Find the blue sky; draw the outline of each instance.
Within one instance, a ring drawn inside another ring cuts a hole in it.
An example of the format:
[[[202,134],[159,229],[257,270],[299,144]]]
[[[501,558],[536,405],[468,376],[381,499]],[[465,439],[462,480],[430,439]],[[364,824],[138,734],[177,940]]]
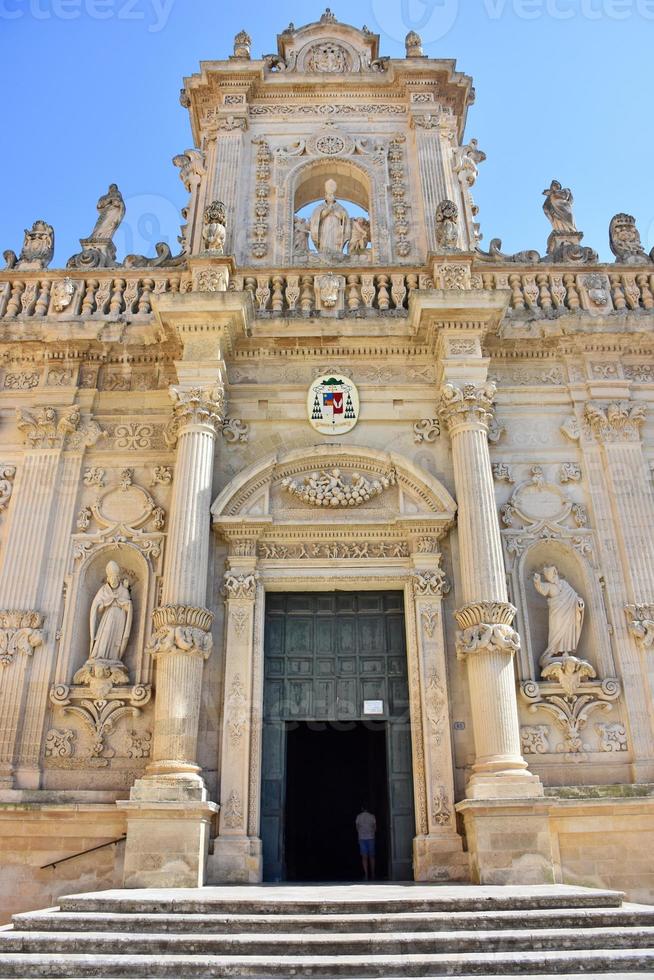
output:
[[[56,265],[62,267],[94,225],[96,200],[112,181],[120,186],[129,211],[116,240],[120,256],[132,251],[152,253],[155,241],[166,240],[174,247],[186,194],[170,159],[191,144],[187,113],[177,102],[182,77],[196,71],[200,60],[229,56],[234,34],[244,26],[253,37],[253,56],[276,50],[275,36],[292,20],[298,25],[320,18],[323,3],[204,0],[0,0],[0,89],[3,93],[3,179],[0,184],[0,249],[20,250],[24,228],[40,217],[56,226]],[[488,157],[475,190],[486,248],[493,237],[501,237],[506,251],[534,248],[544,251],[549,226],[542,212],[542,191],[555,177],[574,190],[577,224],[603,259],[613,259],[608,248],[608,223],[617,210],[635,214],[647,251],[654,246],[654,183],[651,178],[654,136],[650,109],[652,52],[654,37],[654,0],[426,0],[333,0],[332,8],[339,19],[380,32],[382,53],[402,57],[404,34],[412,27],[424,34],[426,54],[458,60],[458,68],[474,77],[478,99],[469,114],[467,136],[476,136]]]

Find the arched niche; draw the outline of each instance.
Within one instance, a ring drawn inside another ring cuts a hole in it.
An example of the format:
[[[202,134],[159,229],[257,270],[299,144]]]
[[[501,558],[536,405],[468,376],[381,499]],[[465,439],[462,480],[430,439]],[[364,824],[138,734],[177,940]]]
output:
[[[90,610],[94,597],[106,579],[106,566],[109,561],[115,561],[128,581],[133,608],[133,621],[127,646],[123,659],[132,684],[140,684],[149,681],[149,665],[145,663],[145,648],[148,624],[154,602],[154,576],[148,561],[138,547],[127,542],[108,542],[94,549],[81,560],[67,581],[68,601],[65,615],[61,648],[65,653],[65,660],[58,664],[56,682],[70,684],[76,672],[88,659],[90,652]]]
[[[346,207],[349,201],[367,213],[370,224],[371,245],[362,257],[366,264],[378,265],[392,262],[390,234],[390,204],[387,191],[388,180],[384,163],[372,154],[342,155],[336,156],[325,155],[277,157],[277,228],[283,230],[275,246],[277,259],[281,264],[297,265],[303,262],[294,255],[294,220],[298,211],[313,203],[317,205],[325,199],[325,184],[329,179],[337,183],[336,199]],[[347,256],[348,262],[357,261],[356,256]]]
[[[603,596],[598,577],[586,560],[564,540],[549,539],[537,541],[525,550],[516,568],[519,588],[518,605],[523,647],[521,658],[523,679],[540,677],[539,660],[548,644],[548,601],[535,590],[533,576],[547,565],[554,565],[558,570],[560,577],[567,580],[574,590],[585,600],[584,622],[576,655],[592,664],[600,677],[614,676],[615,672],[611,651]]]

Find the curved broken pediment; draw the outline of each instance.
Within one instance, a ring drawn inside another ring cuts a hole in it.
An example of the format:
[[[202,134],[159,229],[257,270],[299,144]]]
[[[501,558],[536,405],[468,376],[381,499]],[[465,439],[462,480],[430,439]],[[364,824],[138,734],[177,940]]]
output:
[[[289,522],[293,523],[350,522],[355,519],[388,523],[404,519],[429,519],[445,528],[453,521],[457,504],[439,481],[401,455],[361,447],[319,446],[268,457],[236,476],[217,498],[212,507],[213,524]]]

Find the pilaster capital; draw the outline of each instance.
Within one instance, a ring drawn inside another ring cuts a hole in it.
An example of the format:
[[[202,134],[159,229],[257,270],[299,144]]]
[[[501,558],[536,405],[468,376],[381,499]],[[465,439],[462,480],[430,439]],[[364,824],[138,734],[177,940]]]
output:
[[[74,451],[81,451],[96,444],[99,438],[105,434],[97,423],[91,420],[84,420],[79,405],[74,405],[64,408],[43,405],[32,413],[20,408],[16,409],[17,426],[22,435],[26,446],[32,449],[66,449]]]
[[[435,597],[442,597],[448,594],[450,590],[450,584],[443,570],[440,568],[425,570],[419,570],[413,573],[412,578],[412,589],[414,598]]]
[[[649,604],[625,605],[625,611],[629,630],[633,637],[645,648],[649,648],[654,647],[654,603]]]
[[[585,405],[584,419],[588,427],[597,440],[602,443],[625,442],[638,442],[640,438],[640,426],[644,423],[647,412],[647,405],[624,400],[601,404],[594,402],[589,402]]]
[[[24,611],[20,610],[2,610],[0,614],[0,666],[7,667],[13,662],[17,654],[32,656],[34,650],[43,643],[45,634],[43,630],[44,618],[41,613],[33,610]]]
[[[493,382],[488,382],[483,384],[464,384],[460,385],[449,383],[443,386],[437,413],[452,435],[459,428],[464,426],[475,425],[487,431],[494,418],[494,400],[497,388]]]
[[[174,654],[188,656],[196,656],[207,660],[213,648],[211,629],[214,615],[208,610],[201,607],[193,607],[181,605],[165,605],[153,610],[153,620],[154,632],[152,636],[149,651],[152,657]]]
[[[224,598],[228,601],[239,599],[242,600],[255,601],[258,577],[257,572],[250,572],[243,574],[238,574],[229,570],[224,576],[224,582],[222,591]]]
[[[166,430],[166,440],[170,446],[174,446],[183,428],[191,426],[205,426],[212,429],[215,435],[222,426],[225,413],[225,390],[221,384],[208,387],[182,388],[173,385],[169,390],[173,403],[173,417]]]

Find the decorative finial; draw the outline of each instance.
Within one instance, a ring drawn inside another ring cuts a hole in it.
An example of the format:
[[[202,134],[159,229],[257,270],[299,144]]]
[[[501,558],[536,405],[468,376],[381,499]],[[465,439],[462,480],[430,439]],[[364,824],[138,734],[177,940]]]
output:
[[[333,24],[337,23],[336,17],[333,13],[329,7],[325,9],[325,13],[321,16],[320,21],[321,24]]]
[[[251,56],[251,49],[252,39],[244,29],[234,37],[234,52],[233,57],[250,60]]]
[[[416,31],[410,31],[406,36],[405,42],[406,50],[406,57],[409,58],[424,57],[421,37]]]

